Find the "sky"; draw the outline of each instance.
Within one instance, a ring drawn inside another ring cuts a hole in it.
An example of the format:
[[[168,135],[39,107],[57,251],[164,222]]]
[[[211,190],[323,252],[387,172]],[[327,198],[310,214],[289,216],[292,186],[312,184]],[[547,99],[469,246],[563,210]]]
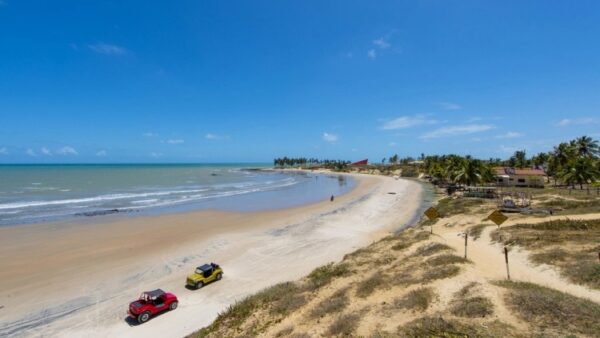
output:
[[[0,163],[227,162],[268,162],[280,155],[355,160],[367,158],[376,162],[397,153],[400,157],[451,153],[504,159],[520,148],[531,154],[550,150],[554,144],[583,135],[600,138],[600,1],[472,1],[468,0],[376,1],[56,1],[0,0]]]

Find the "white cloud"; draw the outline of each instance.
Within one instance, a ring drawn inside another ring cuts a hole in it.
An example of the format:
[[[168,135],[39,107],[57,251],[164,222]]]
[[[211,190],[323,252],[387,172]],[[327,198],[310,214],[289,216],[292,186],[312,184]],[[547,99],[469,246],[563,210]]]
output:
[[[3,147],[1,148],[0,149],[0,155],[7,155],[9,154],[8,150],[4,147]]]
[[[107,156],[107,151],[105,150],[101,150],[97,152],[96,151],[96,156],[101,157]]]
[[[386,38],[383,37],[375,40],[373,40],[373,44],[379,48],[382,49],[388,49],[391,45],[387,40],[386,42]]]
[[[166,141],[168,142],[166,143],[171,144],[181,144],[185,142],[183,139],[170,139]]]
[[[491,125],[470,124],[468,125],[464,125],[450,126],[442,127],[430,132],[426,133],[421,136],[422,139],[427,139],[445,137],[452,136],[463,135],[481,132],[489,130],[495,127]]]
[[[388,130],[400,129],[407,128],[419,125],[428,124],[434,124],[438,122],[433,119],[429,118],[425,115],[416,115],[414,116],[403,116],[387,121],[382,125],[381,129]]]
[[[109,44],[100,42],[101,43],[92,44],[88,45],[88,48],[94,52],[101,54],[108,55],[123,55],[127,53],[127,50],[124,48],[113,44]]]
[[[146,132],[142,134],[143,136],[148,137],[153,137],[158,136],[158,134],[151,132]]]
[[[35,157],[37,156],[36,152],[33,149],[29,148],[26,150],[26,154],[30,156]]]
[[[162,153],[152,152],[150,154],[151,157],[157,158],[162,156],[163,155]]]
[[[227,135],[220,135],[212,133],[208,133],[203,137],[208,140],[217,140],[228,139],[231,138]]]
[[[495,138],[502,139],[518,138],[523,136],[523,134],[522,133],[509,131],[510,132],[503,133],[505,134],[496,135]]]
[[[44,155],[48,156],[52,156],[52,152],[47,148],[46,147],[42,147],[40,150],[40,152]]]
[[[389,141],[388,146],[393,147],[394,147],[398,144],[395,142],[390,142]]]
[[[367,56],[371,59],[375,59],[377,56],[376,50],[372,49],[367,52]]]
[[[78,155],[78,153],[73,147],[67,146],[65,146],[57,150],[57,154],[68,156],[69,155]]]
[[[442,109],[447,110],[458,110],[462,109],[462,106],[458,104],[450,102],[440,102],[439,105]]]
[[[556,123],[556,126],[561,127],[563,127],[573,125],[593,124],[597,124],[599,122],[597,119],[591,118],[577,118],[573,119],[565,118]]]
[[[339,138],[338,135],[325,132],[324,132],[322,136],[323,140],[327,142],[334,143],[332,142],[337,142]]]

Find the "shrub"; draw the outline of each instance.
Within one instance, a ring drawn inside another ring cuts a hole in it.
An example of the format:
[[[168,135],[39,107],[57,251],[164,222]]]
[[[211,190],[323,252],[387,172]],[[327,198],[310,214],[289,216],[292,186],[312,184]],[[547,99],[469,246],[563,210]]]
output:
[[[312,290],[318,289],[319,288],[330,283],[333,279],[338,277],[343,276],[349,273],[349,268],[348,264],[342,263],[338,264],[330,263],[328,264],[317,268],[311,272],[308,276],[309,285]]]
[[[595,337],[600,336],[600,305],[589,300],[573,296],[556,290],[525,282],[518,282],[502,281],[495,284],[510,290],[505,295],[505,300],[509,307],[522,319],[540,329],[551,328],[566,334],[577,333]]]
[[[336,292],[329,298],[325,299],[318,304],[310,313],[310,317],[316,318],[323,317],[329,314],[340,312],[346,307],[349,301],[347,295],[347,289],[343,289]]]
[[[434,291],[430,288],[419,288],[409,292],[403,297],[395,300],[394,303],[395,307],[403,309],[425,311],[435,296]]]
[[[352,335],[359,323],[359,316],[356,314],[347,314],[339,317],[332,323],[327,331],[329,335],[334,336],[348,336]]]
[[[379,273],[375,273],[375,274],[358,285],[356,292],[356,295],[360,297],[366,297],[370,295],[378,288],[386,284],[384,277]]]

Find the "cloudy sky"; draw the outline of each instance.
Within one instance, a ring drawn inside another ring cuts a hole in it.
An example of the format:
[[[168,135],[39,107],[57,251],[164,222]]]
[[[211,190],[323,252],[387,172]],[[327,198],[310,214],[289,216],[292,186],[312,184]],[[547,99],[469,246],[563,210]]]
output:
[[[400,156],[451,152],[486,157],[506,157],[516,149],[525,149],[530,153],[548,150],[555,143],[585,134],[600,138],[600,2],[594,1],[316,1],[160,1],[149,5],[147,1],[48,1],[0,0],[0,162],[206,162],[269,161],[277,155],[378,160],[396,153]]]

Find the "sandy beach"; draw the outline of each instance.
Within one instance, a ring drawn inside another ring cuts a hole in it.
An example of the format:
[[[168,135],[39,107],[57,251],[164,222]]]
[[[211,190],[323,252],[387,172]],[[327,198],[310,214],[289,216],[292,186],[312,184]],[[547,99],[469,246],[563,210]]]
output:
[[[183,336],[210,323],[218,313],[237,300],[275,283],[298,278],[320,265],[341,259],[343,255],[369,243],[404,225],[413,218],[421,203],[421,185],[415,182],[388,177],[355,175],[357,186],[349,193],[329,201],[289,209],[261,212],[225,212],[213,210],[148,217],[144,216],[105,221],[51,223],[0,228],[0,335],[23,337],[76,337]],[[162,315],[143,325],[130,325],[126,319],[127,304],[143,291],[158,288],[176,293],[181,303],[176,311]],[[192,292],[184,287],[185,276],[192,272],[195,266],[211,261],[221,264],[226,272],[223,281]]]

